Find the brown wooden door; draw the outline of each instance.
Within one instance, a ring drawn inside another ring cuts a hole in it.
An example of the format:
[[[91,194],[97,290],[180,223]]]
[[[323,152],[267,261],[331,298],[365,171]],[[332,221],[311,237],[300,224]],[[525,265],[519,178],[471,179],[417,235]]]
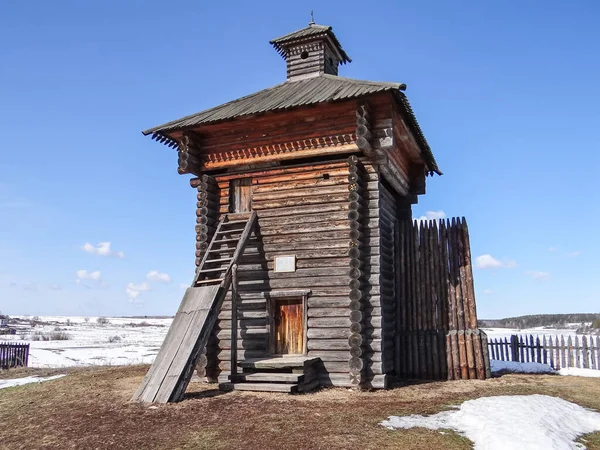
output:
[[[230,200],[229,211],[233,213],[251,212],[252,190],[252,182],[251,178],[245,178],[243,179],[230,180]]]
[[[274,300],[273,317],[274,328],[273,332],[274,346],[274,354],[302,354],[304,351],[304,335],[303,312],[302,299],[287,299],[285,300]]]

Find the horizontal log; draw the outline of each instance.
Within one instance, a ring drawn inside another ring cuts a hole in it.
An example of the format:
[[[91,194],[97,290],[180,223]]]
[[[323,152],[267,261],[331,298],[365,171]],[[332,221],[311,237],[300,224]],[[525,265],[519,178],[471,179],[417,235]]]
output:
[[[271,201],[275,200],[302,197],[309,197],[327,195],[344,194],[348,192],[348,182],[344,180],[346,182],[333,185],[323,186],[316,185],[309,187],[299,188],[287,191],[264,191],[260,193],[253,192],[252,197],[253,202]]]
[[[347,339],[309,339],[307,343],[308,350],[350,350],[350,345]]]
[[[351,331],[347,328],[309,328],[307,332],[307,336],[309,340],[312,339],[346,339],[350,337]]]
[[[314,328],[322,328],[345,327],[350,327],[351,323],[349,317],[322,317],[318,318],[308,318],[308,325],[309,329]]]
[[[348,305],[345,307],[337,308],[333,307],[329,307],[325,308],[322,307],[318,308],[313,307],[309,307],[307,313],[309,318],[328,317],[344,317],[344,318],[348,317],[351,312],[348,307]]]
[[[295,205],[290,207],[269,209],[262,210],[257,212],[259,219],[259,224],[261,218],[281,216],[292,216],[296,217],[300,215],[318,213],[341,211],[348,211],[347,199],[344,199],[336,203],[328,203],[312,205],[313,204],[303,205]]]
[[[247,311],[238,309],[238,319],[263,319],[267,317],[267,313],[266,310],[260,311],[261,310]],[[232,309],[226,310],[222,309],[218,315],[218,319],[232,319]]]
[[[321,350],[308,350],[308,357],[318,357],[324,362],[344,361],[346,362],[350,360],[351,356],[349,352],[350,351]]]

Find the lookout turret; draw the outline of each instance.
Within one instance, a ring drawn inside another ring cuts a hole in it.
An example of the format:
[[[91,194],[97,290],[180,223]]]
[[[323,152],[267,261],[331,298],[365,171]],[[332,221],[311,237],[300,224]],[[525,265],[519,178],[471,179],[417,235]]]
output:
[[[339,65],[351,62],[332,30],[331,26],[319,25],[311,22],[307,27],[270,41],[274,48],[287,60],[287,79],[292,81],[317,76],[324,74],[337,75]]]

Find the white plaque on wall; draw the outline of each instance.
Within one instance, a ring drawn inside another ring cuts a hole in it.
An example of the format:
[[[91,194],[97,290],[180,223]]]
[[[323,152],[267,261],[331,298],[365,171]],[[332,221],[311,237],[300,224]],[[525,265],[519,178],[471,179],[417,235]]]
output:
[[[296,272],[296,255],[286,255],[284,256],[276,256],[274,260],[274,272]]]

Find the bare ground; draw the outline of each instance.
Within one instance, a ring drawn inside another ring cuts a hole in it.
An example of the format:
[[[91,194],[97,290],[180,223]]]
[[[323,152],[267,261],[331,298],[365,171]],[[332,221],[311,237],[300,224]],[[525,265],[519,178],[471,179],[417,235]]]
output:
[[[419,429],[390,431],[377,424],[389,415],[432,414],[469,399],[493,395],[543,394],[556,396],[600,411],[600,379],[570,377],[511,375],[484,381],[436,382],[410,385],[384,391],[363,392],[344,389],[327,389],[311,394],[293,396],[282,394],[232,392],[223,394],[213,385],[191,383],[186,400],[177,404],[153,405],[132,404],[129,400],[147,370],[147,366],[71,369],[68,376],[54,381],[0,390],[0,449],[226,449],[335,449],[339,448],[382,449],[472,449],[471,441],[452,433]],[[0,378],[12,378],[33,375],[47,376],[66,372],[62,370],[19,369],[0,373]],[[600,432],[585,437],[588,449],[600,449]]]

